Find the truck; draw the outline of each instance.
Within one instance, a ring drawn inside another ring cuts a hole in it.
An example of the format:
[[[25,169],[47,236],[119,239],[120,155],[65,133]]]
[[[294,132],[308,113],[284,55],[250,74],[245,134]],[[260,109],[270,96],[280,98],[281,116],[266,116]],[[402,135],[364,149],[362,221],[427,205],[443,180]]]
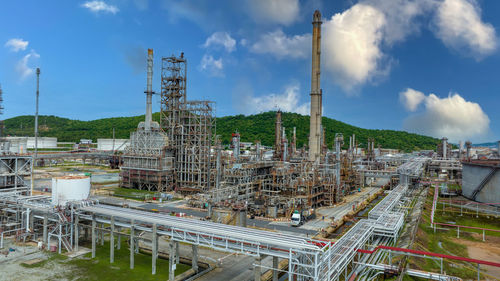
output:
[[[292,213],[291,220],[291,225],[294,226],[299,226],[301,225],[308,220],[315,218],[315,214],[314,209],[303,210],[299,211],[300,210],[296,210]]]

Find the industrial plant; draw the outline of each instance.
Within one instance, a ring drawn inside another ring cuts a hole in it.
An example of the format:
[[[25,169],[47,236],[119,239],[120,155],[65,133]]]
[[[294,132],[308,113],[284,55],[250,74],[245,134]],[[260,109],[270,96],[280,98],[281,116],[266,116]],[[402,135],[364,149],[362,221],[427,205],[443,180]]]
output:
[[[292,127],[283,120],[280,108],[275,113],[273,147],[263,146],[259,140],[246,144],[241,141],[242,135],[234,127],[230,145],[223,145],[217,130],[214,101],[189,99],[186,85],[197,81],[188,80],[188,55],[182,53],[155,60],[153,49],[148,49],[143,59],[147,62],[146,91],[145,118],[130,135],[129,139],[99,139],[97,146],[84,140],[67,151],[52,151],[58,144],[55,138],[40,137],[37,130],[34,137],[0,136],[0,251],[6,251],[5,261],[10,263],[9,254],[28,263],[30,258],[23,259],[19,249],[33,244],[48,255],[65,255],[72,259],[96,260],[111,267],[120,259],[127,258],[127,271],[145,266],[136,259],[148,257],[148,276],[168,272],[168,280],[381,280],[387,278],[394,280],[499,280],[500,260],[452,254],[443,239],[466,239],[498,242],[500,227],[494,228],[500,214],[500,141],[497,148],[480,150],[469,142],[453,144],[444,136],[435,149],[406,152],[381,147],[373,137],[363,143],[355,136],[335,131],[333,147],[328,146],[322,121],[323,97],[321,86],[321,12],[315,11],[312,18],[312,57],[309,128]],[[106,169],[105,177],[116,177],[116,190],[105,180],[98,184],[96,175],[78,170],[88,166],[96,173]],[[153,95],[158,95],[160,102],[159,120],[153,120]],[[307,129],[308,144],[298,148],[297,133]],[[161,63],[161,81],[153,81],[154,62]],[[438,236],[440,248],[421,249],[424,239],[430,244]],[[152,91],[155,83],[161,84],[159,94]],[[0,280],[9,279],[2,276],[2,259],[0,259]],[[106,260],[99,259],[101,253],[106,253]],[[160,260],[169,265],[161,268]]]

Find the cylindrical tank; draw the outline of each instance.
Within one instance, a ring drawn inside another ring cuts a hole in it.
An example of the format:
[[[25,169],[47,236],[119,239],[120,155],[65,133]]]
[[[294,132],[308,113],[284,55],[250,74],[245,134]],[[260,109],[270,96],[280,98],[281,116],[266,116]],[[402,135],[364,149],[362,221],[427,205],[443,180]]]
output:
[[[88,176],[72,175],[52,178],[52,205],[65,205],[67,202],[74,201],[84,200],[88,198],[90,193],[90,177]]]

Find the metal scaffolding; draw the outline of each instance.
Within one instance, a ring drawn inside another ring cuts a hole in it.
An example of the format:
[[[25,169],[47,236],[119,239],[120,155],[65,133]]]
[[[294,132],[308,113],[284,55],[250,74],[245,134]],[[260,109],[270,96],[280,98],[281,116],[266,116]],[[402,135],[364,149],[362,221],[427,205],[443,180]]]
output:
[[[211,169],[211,157],[210,152],[215,132],[216,124],[214,115],[215,103],[211,101],[186,101],[186,70],[187,62],[182,53],[180,57],[171,56],[162,59],[161,86],[161,127],[167,134],[169,138],[169,147],[172,151],[174,156],[174,179],[173,188],[184,193],[194,193],[209,190],[213,180],[210,175]]]

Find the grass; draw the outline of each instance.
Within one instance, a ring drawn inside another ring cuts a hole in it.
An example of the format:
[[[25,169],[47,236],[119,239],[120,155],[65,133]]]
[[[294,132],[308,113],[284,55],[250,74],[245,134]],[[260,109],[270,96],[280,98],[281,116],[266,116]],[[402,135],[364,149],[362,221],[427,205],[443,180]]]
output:
[[[120,250],[115,249],[115,261],[111,264],[109,259],[110,253],[108,240],[102,246],[98,246],[96,250],[96,258],[91,259],[91,253],[87,254],[83,257],[73,259],[69,259],[64,256],[53,253],[49,259],[31,267],[43,267],[50,261],[55,261],[64,266],[71,266],[74,268],[65,275],[60,277],[72,280],[88,280],[111,281],[118,280],[122,281],[137,280],[145,281],[152,280],[168,280],[169,274],[169,264],[168,260],[162,259],[157,259],[156,272],[155,276],[151,274],[152,266],[152,262],[151,255],[140,253],[134,255],[134,269],[130,269],[129,259],[130,255],[129,249],[126,241],[122,241]],[[190,265],[181,264],[177,264],[175,274],[177,275],[190,269]]]
[[[430,213],[432,208],[433,192],[431,188],[426,200],[424,210],[415,241],[416,245],[415,249],[464,257],[468,257],[467,246],[456,241],[456,229],[452,229],[447,231],[439,230],[434,231],[430,226]],[[500,221],[491,217],[483,216],[477,217],[469,215],[460,216],[459,213],[448,212],[443,213],[441,208],[437,208],[435,214],[434,221],[446,223],[453,222],[462,225],[500,229]],[[464,279],[473,279],[477,278],[476,264],[472,265],[464,262],[449,260],[443,260],[443,270],[446,274],[463,278]],[[440,272],[440,262],[437,260],[411,257],[409,259],[410,267],[432,272]],[[475,231],[471,229],[467,230],[460,229],[460,239],[464,239],[477,241],[470,232],[477,232],[482,234],[481,230]],[[423,279],[405,276],[404,280],[425,280]]]
[[[136,200],[143,201],[147,199],[151,199],[153,197],[158,197],[160,196],[158,192],[143,190],[131,189],[119,187],[113,189],[113,196],[120,197],[122,197]]]

